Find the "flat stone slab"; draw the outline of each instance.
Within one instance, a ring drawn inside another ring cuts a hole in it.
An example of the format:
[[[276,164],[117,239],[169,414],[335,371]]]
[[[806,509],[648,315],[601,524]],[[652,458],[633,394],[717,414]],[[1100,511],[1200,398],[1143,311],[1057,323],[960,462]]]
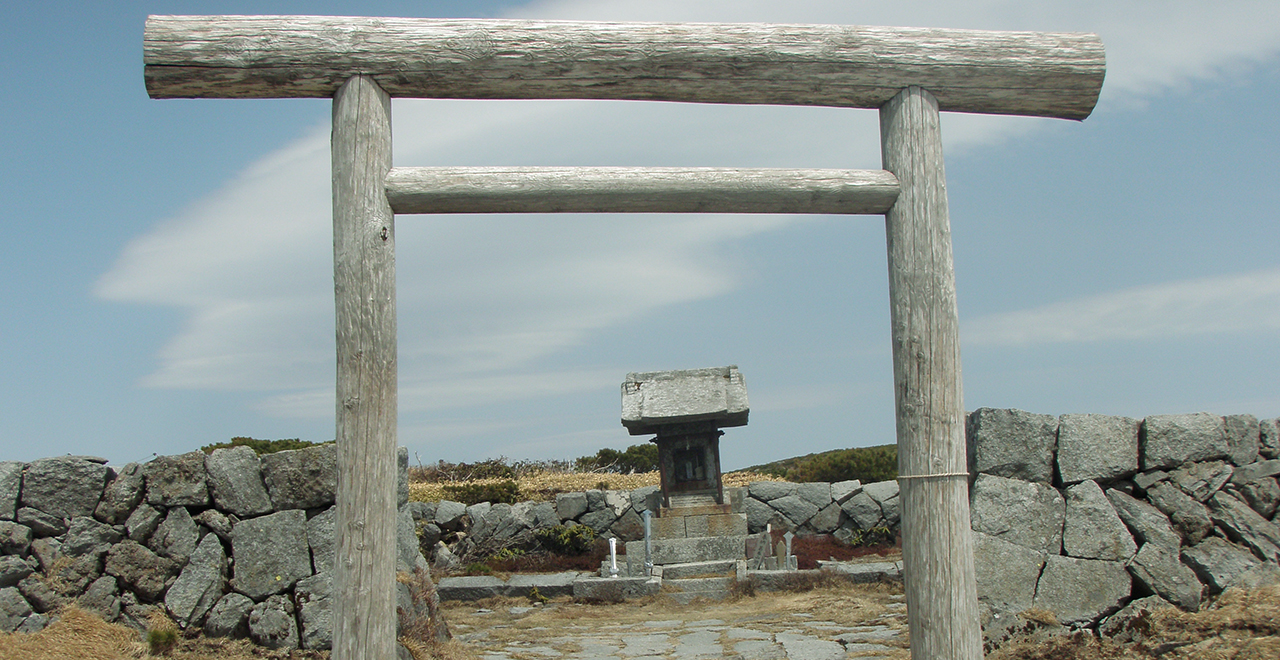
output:
[[[654,434],[662,425],[679,423],[712,422],[719,427],[746,426],[749,410],[745,383],[736,366],[714,368],[640,373],[629,373],[622,385],[622,423],[632,435]]]
[[[670,564],[662,566],[662,578],[668,580],[707,576],[721,576],[734,573],[736,565],[736,560],[717,560],[719,561],[695,562],[676,564]]]
[[[855,583],[865,583],[902,580],[902,562],[877,562],[861,563],[818,561],[819,569],[837,574]]]
[[[499,578],[491,576],[464,576],[458,577],[443,578],[437,582],[437,593],[442,600],[478,600],[505,594],[507,584]]]
[[[548,598],[563,596],[573,596],[573,583],[586,574],[573,571],[552,574],[515,574],[506,583],[506,595],[514,597],[527,597],[532,589],[536,588],[539,594]]]
[[[573,595],[574,599],[595,600],[610,602],[620,602],[627,599],[657,594],[661,589],[662,580],[643,577],[598,578],[586,577],[575,581],[573,585]]]

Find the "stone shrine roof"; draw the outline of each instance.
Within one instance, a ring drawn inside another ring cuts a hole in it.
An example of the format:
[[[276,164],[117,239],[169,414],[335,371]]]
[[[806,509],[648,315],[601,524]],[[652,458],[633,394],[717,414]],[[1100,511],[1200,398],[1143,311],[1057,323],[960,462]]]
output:
[[[695,422],[708,422],[720,427],[746,426],[749,410],[745,381],[735,364],[727,367],[635,373],[628,374],[622,386],[622,424],[634,435],[658,433],[662,426]]]

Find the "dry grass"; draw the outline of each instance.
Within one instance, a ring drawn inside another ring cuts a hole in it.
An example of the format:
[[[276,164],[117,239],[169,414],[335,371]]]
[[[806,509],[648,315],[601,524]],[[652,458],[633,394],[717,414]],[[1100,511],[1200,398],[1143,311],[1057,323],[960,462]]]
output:
[[[122,660],[146,657],[146,646],[137,632],[124,626],[109,624],[96,615],[85,611],[74,605],[69,605],[61,610],[58,621],[41,631],[29,634],[17,633],[0,634],[0,658],[31,660],[63,660],[92,658],[96,660]]]
[[[647,486],[659,485],[659,472],[653,472],[623,475],[619,474],[587,472],[577,473],[544,471],[514,479],[519,487],[520,499],[530,501],[554,501],[556,493],[585,491],[590,489],[631,490]],[[435,502],[445,499],[444,482],[429,483],[416,482],[409,484],[410,499],[414,501]],[[724,487],[741,487],[755,481],[781,481],[777,476],[744,472],[734,472],[723,475]],[[509,480],[503,479],[479,479],[466,482],[476,484],[497,483]]]

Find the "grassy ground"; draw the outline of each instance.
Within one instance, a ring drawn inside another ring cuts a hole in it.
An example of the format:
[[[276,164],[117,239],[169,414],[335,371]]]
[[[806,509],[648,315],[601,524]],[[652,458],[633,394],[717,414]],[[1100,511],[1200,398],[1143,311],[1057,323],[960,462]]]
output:
[[[655,471],[635,474],[621,474],[586,472],[575,473],[565,472],[540,471],[535,473],[517,475],[513,480],[518,484],[521,501],[554,501],[556,493],[579,492],[593,489],[626,490],[659,485],[659,473]],[[450,482],[431,482],[415,481],[411,480],[409,486],[410,500],[429,502],[447,499],[444,488]],[[724,487],[742,487],[756,481],[781,481],[781,477],[751,472],[734,472],[723,475]],[[503,482],[509,479],[471,479],[467,483],[478,484]]]

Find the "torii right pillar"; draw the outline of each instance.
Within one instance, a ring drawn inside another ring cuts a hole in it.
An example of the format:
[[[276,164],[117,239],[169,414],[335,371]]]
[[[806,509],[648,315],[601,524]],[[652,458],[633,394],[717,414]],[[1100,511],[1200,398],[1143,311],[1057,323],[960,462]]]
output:
[[[883,167],[900,179],[900,195],[886,216],[894,375],[904,577],[913,660],[980,660],[982,648],[971,535],[956,295],[938,105],[932,93],[918,87],[907,87],[880,109]]]

